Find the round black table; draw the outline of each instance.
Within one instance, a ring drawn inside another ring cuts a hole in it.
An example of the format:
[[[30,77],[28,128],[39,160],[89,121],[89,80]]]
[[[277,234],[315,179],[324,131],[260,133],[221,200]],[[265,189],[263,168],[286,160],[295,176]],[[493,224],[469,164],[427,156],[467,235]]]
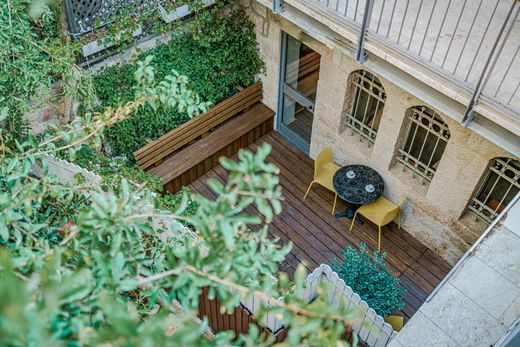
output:
[[[336,218],[347,217],[351,219],[353,218],[355,211],[359,205],[367,204],[375,201],[383,194],[384,188],[384,182],[381,176],[376,171],[369,167],[364,165],[349,165],[341,168],[336,172],[333,178],[333,185],[340,198],[341,198],[352,205],[344,212],[336,214]],[[369,185],[372,185],[374,189],[370,191],[365,188]],[[349,177],[348,173],[353,174],[353,177]],[[360,219],[359,222],[363,223]]]

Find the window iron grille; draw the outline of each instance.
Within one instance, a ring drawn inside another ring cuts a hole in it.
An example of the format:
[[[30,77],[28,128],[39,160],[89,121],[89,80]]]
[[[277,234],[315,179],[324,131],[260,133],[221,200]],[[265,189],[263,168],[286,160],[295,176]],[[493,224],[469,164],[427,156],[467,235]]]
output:
[[[352,73],[351,78],[351,85],[354,90],[354,98],[351,111],[346,113],[346,124],[351,130],[353,136],[356,132],[360,136],[360,140],[368,140],[366,144],[370,145],[374,143],[381,118],[386,98],[386,94],[382,85],[377,77],[367,71],[360,70]]]
[[[424,106],[419,107],[414,107],[408,110],[405,121],[408,127],[406,136],[406,140],[398,151],[397,156],[397,160],[403,164],[403,172],[407,169],[411,170],[413,177],[421,176],[423,185],[432,180],[445,149],[447,143],[450,137],[448,125],[432,110]]]
[[[65,6],[67,13],[67,17],[70,34],[75,38],[79,38],[83,35],[108,24],[118,13],[123,8],[130,8],[134,11],[141,11],[151,6],[155,6],[164,0],[65,0]]]
[[[494,158],[490,163],[477,190],[468,207],[472,211],[479,217],[488,223],[491,223],[505,208],[512,200],[520,190],[520,161],[509,158]]]

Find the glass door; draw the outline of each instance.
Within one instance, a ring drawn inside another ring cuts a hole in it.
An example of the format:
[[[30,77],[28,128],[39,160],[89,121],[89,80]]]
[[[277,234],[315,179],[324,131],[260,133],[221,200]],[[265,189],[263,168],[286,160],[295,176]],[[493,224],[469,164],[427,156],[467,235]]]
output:
[[[299,41],[285,33],[282,33],[281,59],[278,118],[278,129],[282,135],[288,139],[308,155],[310,143],[317,85],[319,75],[320,59],[320,55]]]

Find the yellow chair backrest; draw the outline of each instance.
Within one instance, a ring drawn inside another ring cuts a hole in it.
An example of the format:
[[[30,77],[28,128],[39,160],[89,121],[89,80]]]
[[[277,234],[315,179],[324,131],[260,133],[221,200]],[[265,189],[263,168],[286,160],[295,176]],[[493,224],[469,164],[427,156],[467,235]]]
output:
[[[397,207],[387,211],[386,212],[383,217],[380,223],[377,224],[379,225],[385,225],[391,222],[395,219],[397,215],[399,210],[399,206],[397,206]]]
[[[317,155],[317,156],[315,160],[315,175],[316,177],[316,173],[320,172],[324,165],[328,163],[332,162],[332,147],[330,146],[325,148]]]
[[[405,196],[401,194],[400,198],[399,203],[396,207],[386,211],[379,224],[380,225],[385,225],[393,221],[396,217],[402,204],[403,204],[405,200]]]

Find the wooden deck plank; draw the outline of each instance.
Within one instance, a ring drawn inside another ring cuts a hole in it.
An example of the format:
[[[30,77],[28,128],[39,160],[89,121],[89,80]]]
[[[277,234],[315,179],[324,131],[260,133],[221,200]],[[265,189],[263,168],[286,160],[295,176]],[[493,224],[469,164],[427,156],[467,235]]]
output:
[[[411,268],[410,268],[404,272],[405,275],[423,290],[427,293],[431,293],[433,291],[434,287],[434,286],[427,281],[415,271]]]
[[[313,161],[281,137],[278,133],[272,131],[247,147],[254,151],[264,142],[272,144],[272,152],[266,160],[278,166],[280,170],[280,183],[284,197],[283,210],[269,225],[269,236],[278,237],[281,244],[292,242],[293,248],[285,262],[280,265],[280,269],[292,275],[299,262],[304,262],[310,271],[322,263],[328,263],[335,257],[341,258],[342,250],[348,245],[358,248],[361,242],[365,242],[372,251],[377,248],[377,228],[369,222],[359,225],[355,224],[352,232],[347,232],[351,221],[346,219],[337,220],[331,213],[334,194],[316,185],[304,201],[303,196],[313,176]],[[412,316],[435,287],[452,267],[405,230],[393,223],[383,228],[381,248],[388,253],[386,261],[388,268],[401,278],[401,285],[408,290],[403,296],[405,307],[400,312],[405,318],[405,323]],[[211,199],[216,196],[205,182],[211,177],[223,181],[227,180],[228,172],[220,166],[217,166],[191,184],[194,191]],[[347,208],[348,204],[338,198],[337,211]],[[247,208],[248,213],[259,214],[255,206]],[[253,231],[258,230],[259,226],[250,226]]]
[[[425,255],[424,254],[416,260],[424,267],[428,269],[430,273],[434,275],[438,280],[442,280],[446,275],[446,272],[433,261]]]
[[[435,253],[430,249],[426,248],[424,252],[424,256],[431,260],[431,261],[443,270],[446,273],[452,270],[452,266],[443,259],[437,254]]]
[[[212,191],[206,183],[209,178],[218,178],[215,174],[210,171],[191,184],[191,187],[198,191],[199,193],[207,198],[212,199],[216,198],[216,194]],[[297,248],[287,255],[286,260],[290,267],[288,270],[288,275],[294,273],[298,264],[305,261],[307,254],[302,250]],[[269,233],[272,238],[276,237],[280,238],[279,244],[286,244],[291,241],[278,229],[279,225],[277,220],[276,223],[269,226]],[[260,215],[257,209],[251,206],[245,212],[256,215]],[[257,225],[248,225],[254,231],[258,231],[261,226]]]
[[[295,225],[296,221],[292,218],[277,218],[273,223],[281,233],[289,237],[286,239],[292,241],[297,247],[303,251],[299,257],[301,261],[305,261],[313,268],[326,261],[325,256],[312,246],[306,237],[313,237],[311,233],[306,232],[306,230],[301,230],[303,234],[297,233],[288,233],[289,229],[293,232],[294,228],[290,226],[294,226],[298,229],[302,229],[302,225]],[[220,165],[208,173],[209,177],[217,178],[224,182],[227,176],[223,169]],[[259,214],[258,210],[255,214]]]
[[[428,293],[424,290],[415,282],[409,278],[406,274],[402,274],[400,277],[401,283],[406,289],[418,299],[424,302],[428,296]]]
[[[422,263],[416,262],[411,265],[410,268],[414,270],[433,287],[437,286],[440,283],[441,279],[440,279],[432,273],[430,268],[426,268]]]
[[[330,213],[334,196],[331,192],[329,200],[324,199],[318,194],[312,193],[325,191],[327,190],[316,185],[310,192],[305,202],[312,205],[312,208],[325,211],[324,206],[327,206],[326,217],[329,221],[329,225],[336,228],[338,234],[348,236],[353,235],[358,238],[373,250],[377,250],[377,229],[370,228],[366,222],[363,226],[355,224],[352,232],[347,231],[350,226],[350,220],[344,219],[339,221]],[[312,179],[308,172],[303,177],[303,171],[298,171],[298,167],[284,162],[284,157],[289,159],[292,155],[285,153],[279,153],[280,149],[273,145],[272,155],[267,159],[270,160],[280,167],[281,173],[281,181],[283,187],[283,182],[286,177],[290,179],[290,182],[297,185],[302,198],[308,185]],[[408,262],[402,260],[399,256],[408,257],[397,251],[393,247],[389,250],[387,260],[400,272],[406,270],[413,260],[407,258]],[[351,239],[350,243],[355,245],[360,243]],[[382,238],[382,243],[387,240],[384,232]],[[252,150],[257,147],[251,145]],[[344,243],[342,249],[348,244]],[[298,175],[292,173],[297,171]],[[366,228],[365,232],[361,232]]]

